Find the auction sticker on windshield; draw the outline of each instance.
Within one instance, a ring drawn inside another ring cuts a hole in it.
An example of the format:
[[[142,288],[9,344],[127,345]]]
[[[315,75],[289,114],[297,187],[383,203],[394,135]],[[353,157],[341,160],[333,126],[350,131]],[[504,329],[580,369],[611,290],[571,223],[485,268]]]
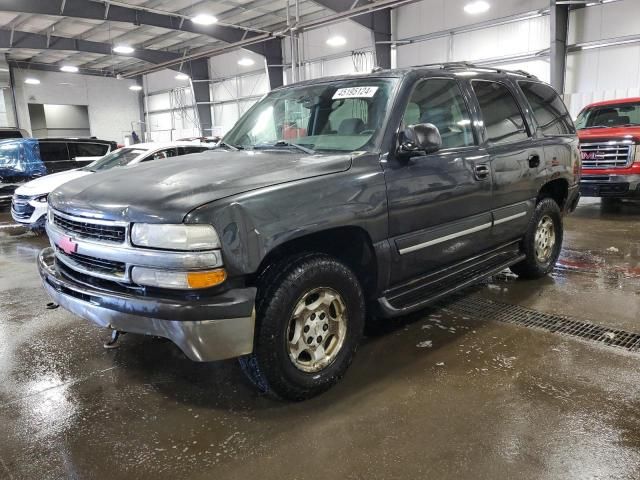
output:
[[[353,87],[341,88],[336,91],[331,99],[359,98],[369,98],[373,97],[378,89],[378,86],[360,86],[358,87]]]

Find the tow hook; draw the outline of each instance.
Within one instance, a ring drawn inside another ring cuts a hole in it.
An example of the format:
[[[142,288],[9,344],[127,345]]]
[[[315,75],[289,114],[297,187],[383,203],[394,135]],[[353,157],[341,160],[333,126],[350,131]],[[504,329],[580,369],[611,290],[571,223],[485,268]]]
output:
[[[119,338],[121,333],[126,333],[116,330],[112,330],[110,340],[103,344],[104,349],[114,349],[119,347],[119,344],[117,344]]]
[[[60,306],[59,305],[53,302],[50,302],[46,304],[46,309],[51,310],[56,309]]]

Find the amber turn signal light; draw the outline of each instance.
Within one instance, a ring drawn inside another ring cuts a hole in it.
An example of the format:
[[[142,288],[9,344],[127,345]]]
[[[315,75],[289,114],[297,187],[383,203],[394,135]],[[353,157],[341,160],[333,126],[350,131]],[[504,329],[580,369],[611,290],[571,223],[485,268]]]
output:
[[[190,288],[198,289],[199,288],[209,288],[221,284],[226,280],[227,276],[225,269],[215,269],[217,270],[198,272],[187,272],[187,281]]]

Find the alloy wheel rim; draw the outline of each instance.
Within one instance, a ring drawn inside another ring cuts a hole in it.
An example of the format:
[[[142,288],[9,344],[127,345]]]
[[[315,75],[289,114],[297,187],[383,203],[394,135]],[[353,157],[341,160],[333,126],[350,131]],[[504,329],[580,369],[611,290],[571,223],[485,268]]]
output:
[[[541,263],[547,263],[551,256],[555,246],[556,241],[555,228],[553,220],[547,214],[539,220],[535,235],[535,252],[537,260]]]
[[[346,336],[347,326],[347,311],[345,303],[341,295],[333,289],[326,287],[321,287],[306,292],[299,300],[295,306],[287,328],[286,344],[289,357],[295,367],[307,373],[315,373],[329,366],[335,359],[341,350]]]

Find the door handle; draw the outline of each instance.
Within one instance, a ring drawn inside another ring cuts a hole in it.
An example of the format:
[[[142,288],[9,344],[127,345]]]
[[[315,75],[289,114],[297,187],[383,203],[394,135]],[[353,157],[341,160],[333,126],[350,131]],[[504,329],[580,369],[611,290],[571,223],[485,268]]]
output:
[[[531,154],[528,159],[529,167],[532,168],[537,168],[540,164],[540,156],[537,154]]]
[[[485,164],[478,164],[474,166],[474,175],[477,180],[484,180],[488,178],[490,173],[489,165]]]

